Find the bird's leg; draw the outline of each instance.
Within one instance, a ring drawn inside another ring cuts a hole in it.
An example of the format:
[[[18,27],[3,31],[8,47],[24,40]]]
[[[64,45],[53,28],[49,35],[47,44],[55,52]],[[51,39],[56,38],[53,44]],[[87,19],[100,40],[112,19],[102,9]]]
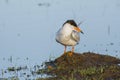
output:
[[[74,51],[74,46],[72,46],[72,50],[69,54],[69,56],[72,56]]]
[[[72,54],[74,51],[74,46],[72,46]]]
[[[65,45],[64,53],[65,55],[66,51],[67,45],[66,47]]]

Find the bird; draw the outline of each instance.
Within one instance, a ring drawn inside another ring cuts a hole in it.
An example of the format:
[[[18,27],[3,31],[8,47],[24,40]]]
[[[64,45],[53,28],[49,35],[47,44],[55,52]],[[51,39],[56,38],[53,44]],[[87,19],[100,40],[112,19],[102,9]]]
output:
[[[74,20],[67,20],[57,32],[56,34],[56,38],[55,38],[57,42],[63,45],[64,47],[64,53],[65,55],[67,46],[72,46],[72,50],[70,51],[69,56],[72,56],[74,51],[74,46],[78,44],[79,44],[80,38],[80,31],[83,35],[84,33],[83,32],[78,26]]]

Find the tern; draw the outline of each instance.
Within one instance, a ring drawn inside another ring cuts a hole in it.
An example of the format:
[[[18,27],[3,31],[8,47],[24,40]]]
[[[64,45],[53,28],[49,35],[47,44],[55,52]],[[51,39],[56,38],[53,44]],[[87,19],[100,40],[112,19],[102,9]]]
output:
[[[56,35],[56,41],[66,47],[64,49],[64,53],[65,55],[67,46],[72,46],[72,49],[70,53],[69,52],[69,56],[72,56],[74,51],[74,46],[78,44],[80,40],[80,32],[83,33],[83,32],[78,26],[74,20],[67,20],[63,25],[58,31]]]

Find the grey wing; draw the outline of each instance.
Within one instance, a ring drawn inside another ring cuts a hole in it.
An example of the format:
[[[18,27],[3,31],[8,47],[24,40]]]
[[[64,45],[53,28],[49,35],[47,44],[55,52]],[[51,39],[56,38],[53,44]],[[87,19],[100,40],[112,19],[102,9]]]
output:
[[[77,42],[79,42],[80,38],[80,36],[79,32],[77,32],[73,30],[72,33],[72,39],[76,41]]]

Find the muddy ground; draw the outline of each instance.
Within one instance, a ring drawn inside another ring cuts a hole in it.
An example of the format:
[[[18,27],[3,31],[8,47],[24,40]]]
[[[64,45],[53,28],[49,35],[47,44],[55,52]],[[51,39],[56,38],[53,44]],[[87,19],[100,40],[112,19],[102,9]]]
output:
[[[51,77],[45,78],[39,78],[36,80],[120,80],[120,59],[108,55],[104,55],[91,52],[79,53],[75,53],[71,56],[67,55],[71,52],[66,52],[68,53],[64,54],[61,56],[52,61],[46,62],[45,61],[44,67],[43,69],[39,69],[37,72],[37,74],[44,74],[51,75]]]

